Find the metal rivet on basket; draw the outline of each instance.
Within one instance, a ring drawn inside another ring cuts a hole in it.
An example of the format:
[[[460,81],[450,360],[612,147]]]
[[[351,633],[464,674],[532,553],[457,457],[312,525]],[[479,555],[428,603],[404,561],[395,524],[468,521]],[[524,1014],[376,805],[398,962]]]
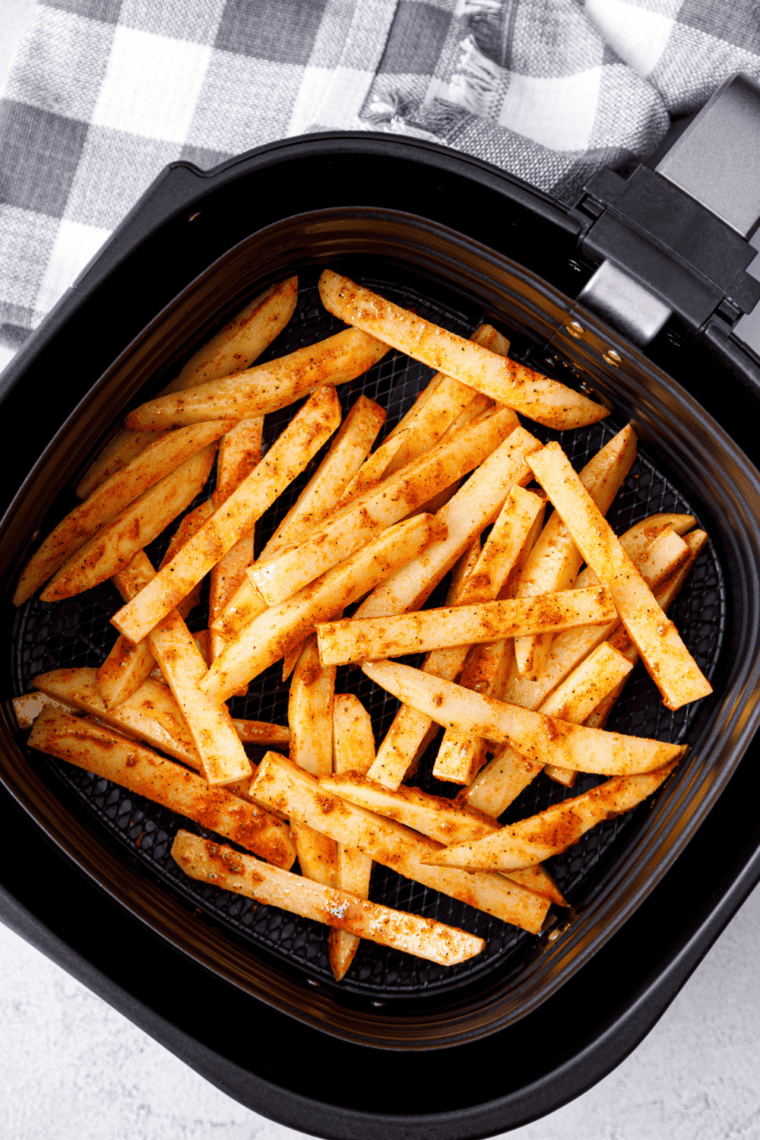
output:
[[[622,359],[616,351],[612,349],[608,349],[608,351],[604,354],[603,358],[607,363],[617,367],[622,361]]]
[[[582,337],[585,333],[585,330],[581,324],[576,321],[572,321],[568,326],[568,331],[573,337],[578,338]]]

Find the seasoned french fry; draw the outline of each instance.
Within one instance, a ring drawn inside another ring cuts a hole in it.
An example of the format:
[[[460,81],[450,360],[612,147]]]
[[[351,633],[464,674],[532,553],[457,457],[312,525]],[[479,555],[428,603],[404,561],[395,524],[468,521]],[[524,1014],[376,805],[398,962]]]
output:
[[[141,686],[156,666],[147,639],[135,644],[120,634],[97,673],[97,685],[101,696],[107,707],[112,707],[130,698]],[[172,538],[161,565],[165,565],[213,512],[213,503],[208,499],[184,517]],[[134,593],[130,592],[135,583],[127,566],[123,573],[114,574],[113,581],[125,601],[130,600]],[[192,591],[178,606],[179,615],[185,619],[197,601],[196,592]]]
[[[418,515],[389,529],[294,596],[268,610],[237,635],[214,662],[202,682],[202,690],[214,701],[224,700],[276,661],[290,648],[312,632],[318,622],[340,611],[360,597],[392,570],[416,554],[440,534],[440,526],[432,516]]]
[[[292,316],[297,299],[297,277],[292,277],[269,288],[241,310],[225,328],[202,347],[185,365],[177,378],[166,387],[163,392],[175,391],[217,378],[250,366],[253,362],[276,337]],[[138,432],[122,429],[109,443],[92,465],[76,489],[77,496],[82,499],[90,495],[97,485],[127,463],[156,439],[154,432]]]
[[[86,719],[48,708],[36,720],[28,742],[30,746],[92,772],[189,818],[282,867],[289,868],[294,861],[295,853],[286,824],[267,811],[221,788],[210,788],[204,779],[173,761],[160,757],[145,747]]]
[[[451,585],[447,605],[456,605],[490,600],[499,594],[512,572],[530,547],[543,518],[543,505],[529,492],[516,485],[510,493],[481,553],[472,545],[469,560],[463,561]],[[431,718],[408,705],[402,705],[378,752],[376,760],[369,774],[371,778],[390,788],[397,788],[422,748],[434,724]],[[454,681],[464,666],[468,646],[432,651],[425,659],[422,671]]]
[[[333,762],[333,723],[334,695],[336,668],[320,666],[315,635],[310,635],[302,644],[295,668],[289,696],[288,718],[291,732],[290,757],[293,762],[316,777],[332,773]],[[336,886],[337,848],[333,840],[303,823],[290,820],[302,873],[307,877],[328,886]]]
[[[213,500],[214,509],[218,508],[261,461],[263,422],[263,417],[254,417],[241,421],[221,439],[217,463],[217,477]],[[227,641],[213,628],[213,621],[222,611],[229,596],[245,576],[245,570],[254,560],[254,531],[252,527],[223,557],[210,571],[209,622],[211,629],[210,645],[212,658],[218,656]]]
[[[408,515],[439,491],[476,467],[514,430],[511,412],[505,411],[487,422],[464,430],[446,444],[441,444],[328,518],[290,549],[257,565],[251,574],[254,583],[269,604],[276,605],[376,536],[378,532]]]
[[[596,637],[590,637],[592,627],[570,631],[557,635],[547,666],[538,682],[529,682],[513,670],[503,695],[506,701],[542,711],[558,687],[568,683],[578,712],[566,707],[564,719],[582,721],[589,716],[589,704],[583,686],[576,683],[578,675],[583,676],[583,664],[598,647]],[[463,803],[496,816],[500,815],[528,785],[541,769],[539,762],[526,759],[506,745],[497,750],[492,760],[459,795]],[[667,578],[673,568],[681,564],[681,551],[672,551],[671,529],[668,525],[665,530],[653,530],[654,536],[648,549],[644,545],[640,563],[653,587]],[[619,619],[607,627],[594,627],[606,633],[607,638],[614,638],[620,628]],[[630,544],[635,549],[644,530],[635,528]],[[590,581],[593,572],[584,571],[577,581]],[[629,531],[622,540],[625,545],[629,542]],[[594,697],[599,695],[595,685],[591,691]]]
[[[439,847],[433,841],[416,835],[392,821],[357,808],[336,797],[328,795],[314,778],[275,753],[266,753],[249,790],[256,800],[309,824],[345,846],[355,847],[377,862],[390,867],[398,873],[534,933],[541,929],[550,901],[500,876],[479,875],[469,876],[462,872],[431,873],[432,869],[423,863],[424,858]]]
[[[527,455],[537,447],[538,441],[521,427],[517,427],[508,436],[485,460],[453,497],[438,513],[439,520],[446,525],[448,535],[446,539],[389,578],[363,602],[356,615],[361,619],[401,613],[419,608],[477,534],[493,521],[514,488],[528,481]],[[525,492],[512,499],[512,509],[519,515],[516,524],[519,531],[526,517],[540,507],[535,498],[528,499]]]
[[[450,845],[470,839],[477,839],[499,832],[501,828],[495,820],[460,806],[448,799],[431,795],[413,787],[402,786],[397,790],[388,789],[355,772],[349,772],[344,775],[325,776],[319,781],[322,788],[348,802],[393,820],[445,845]],[[542,868],[531,868],[527,876],[520,871],[510,872],[507,877],[527,888],[545,896],[558,905],[568,905],[551,876]]]
[[[372,765],[375,755],[374,738],[369,714],[357,697],[351,694],[340,694],[335,696],[333,723],[334,737],[334,768],[337,773],[355,772],[366,773]],[[372,860],[362,852],[337,844],[336,886],[360,898],[368,898],[372,865]],[[337,981],[341,981],[354,959],[359,943],[358,936],[346,931],[334,930],[329,933],[328,952],[331,968]]]
[[[125,423],[132,429],[157,431],[211,419],[230,418],[237,420],[270,413],[287,406],[326,383],[332,386],[349,381],[367,370],[387,353],[387,347],[376,339],[355,329],[347,329],[317,344],[224,378],[200,385],[182,393],[165,395],[146,403],[129,414]]]
[[[135,553],[147,545],[187,507],[202,489],[210,473],[216,449],[215,445],[210,445],[187,459],[175,470],[148,489],[110,521],[81,547],[74,554],[55,575],[39,597],[48,602],[70,597],[105,581],[125,566]]]
[[[335,315],[405,353],[540,423],[553,428],[573,428],[597,422],[608,414],[607,409],[562,385],[428,322],[330,270],[325,270],[320,277],[320,295],[326,308]]]
[[[658,770],[646,774],[630,776],[617,776],[581,795],[561,802],[536,815],[507,826],[492,836],[455,845],[426,857],[430,865],[506,872],[529,866],[564,851],[595,825],[614,816],[630,810],[655,791],[676,767],[677,759]]]
[[[566,629],[574,626],[609,622],[615,616],[615,609],[607,592],[595,587],[587,589],[568,590],[549,595],[457,606],[379,618],[359,619],[355,618],[319,624],[317,630],[320,658],[323,664],[342,664],[381,659],[457,645],[472,645],[528,632]]]
[[[98,531],[151,487],[166,477],[193,455],[215,442],[232,426],[232,421],[215,421],[174,432],[161,437],[129,464],[99,486],[92,496],[69,513],[51,532],[24,567],[13,598],[14,605],[19,605],[60,568]]]
[[[559,514],[555,511],[548,520],[528,559],[516,588],[515,597],[522,597],[551,593],[572,587],[582,565],[582,558]],[[629,424],[605,445],[582,470],[579,477],[602,514],[606,515],[617,493],[630,470],[636,455],[636,435]],[[545,665],[552,639],[550,633],[516,637],[515,642],[515,660],[519,672],[534,681]]]
[[[471,692],[454,683],[435,678],[397,662],[376,661],[365,663],[361,668],[366,675],[406,703],[415,705],[439,723],[462,732],[474,732],[490,740],[509,743],[519,754],[531,760],[598,774],[635,774],[655,770],[681,755],[683,747],[653,740],[585,728]]]
[[[216,511],[204,525],[182,548],[171,562],[161,570],[139,595],[119,611],[112,620],[118,630],[134,642],[141,640],[251,528],[264,511],[284,489],[303,469],[319,448],[336,429],[340,421],[340,408],[334,388],[326,385],[317,390],[294,417],[261,462]]]
[[[457,928],[368,901],[256,861],[231,849],[194,836],[180,829],[170,852],[181,868],[191,877],[249,897],[260,903],[275,906],[325,924],[338,931],[343,931],[442,965],[453,965],[467,960],[484,949],[484,941]]]
[[[65,702],[57,700],[41,692],[31,692],[13,698],[12,702],[18,728],[24,730],[31,728],[35,720],[46,706],[51,705],[55,708],[70,712],[72,707]]]
[[[611,593],[624,625],[637,646],[647,669],[660,690],[665,704],[671,710],[710,694],[712,687],[699,669],[673,624],[663,614],[645,581],[581,483],[558,444],[550,444],[527,459],[533,471],[562,517],[584,558]]]

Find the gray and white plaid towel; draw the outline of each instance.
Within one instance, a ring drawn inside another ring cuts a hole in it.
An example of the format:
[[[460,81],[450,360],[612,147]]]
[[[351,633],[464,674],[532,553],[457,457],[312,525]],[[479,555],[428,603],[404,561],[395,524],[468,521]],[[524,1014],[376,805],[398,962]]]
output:
[[[232,155],[285,136],[335,129],[379,130],[432,139],[487,160],[570,202],[594,169],[640,158],[655,149],[673,117],[698,109],[726,77],[740,69],[760,79],[760,18],[756,0],[543,0],[40,0],[21,43],[0,106],[0,341],[18,345],[46,313],[165,164],[187,158],[205,169]]]

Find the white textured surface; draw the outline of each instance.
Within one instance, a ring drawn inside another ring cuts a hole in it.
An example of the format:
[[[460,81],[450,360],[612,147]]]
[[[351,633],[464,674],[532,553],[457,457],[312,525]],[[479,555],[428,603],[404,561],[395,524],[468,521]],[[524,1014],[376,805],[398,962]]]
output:
[[[0,1137],[16,1140],[244,1140],[284,1140],[302,1135],[254,1114],[222,1094],[65,973],[0,925],[0,1026]],[[760,888],[756,890],[650,1035],[618,1069],[586,1094],[546,1118],[508,1134],[516,1140],[756,1140],[760,1135],[760,969],[756,960],[760,932]]]
[[[212,1087],[137,1028],[0,924],[0,1137],[9,1140],[291,1140],[302,1135],[252,1113]],[[760,887],[752,896],[647,1039],[615,1072],[579,1099],[544,1119],[508,1134],[516,1140],[755,1140],[760,1137],[760,970],[757,951],[760,940]],[[33,6],[32,0],[0,0],[0,88],[18,35]],[[0,371],[13,353],[0,348]]]

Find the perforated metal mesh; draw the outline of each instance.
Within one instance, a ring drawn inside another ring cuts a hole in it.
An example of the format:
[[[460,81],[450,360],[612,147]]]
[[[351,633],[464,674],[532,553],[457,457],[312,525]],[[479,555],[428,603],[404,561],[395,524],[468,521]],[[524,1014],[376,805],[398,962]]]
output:
[[[168,853],[178,826],[209,834],[158,806],[103,780],[50,757],[36,758],[47,782],[64,786],[104,825],[113,841],[192,908],[200,908],[211,920],[279,957],[313,980],[332,985],[326,950],[326,927],[185,878]],[[370,895],[374,900],[460,926],[486,939],[487,949],[469,963],[446,969],[363,941],[342,988],[377,1000],[448,992],[497,970],[514,969],[532,936],[375,865]],[[100,665],[116,637],[109,618],[122,603],[113,585],[107,583],[65,602],[46,604],[33,597],[17,614],[12,650],[16,693],[29,692],[36,674],[57,668]],[[710,678],[717,660],[723,632],[725,599],[721,568],[709,547],[701,556],[671,614],[700,666]],[[639,665],[631,677],[608,727],[670,741],[687,741],[694,706],[669,713],[652,683]],[[392,352],[365,375],[338,389],[345,410],[363,393],[379,401],[387,410],[386,433],[406,410],[432,374],[424,366]],[[694,512],[684,497],[641,452],[608,518],[618,534],[654,511]],[[588,877],[641,818],[640,810],[595,827],[567,852],[548,864],[570,903],[581,904]],[[277,356],[329,335],[343,326],[323,310],[313,281],[302,286],[297,313],[267,355]],[[232,701],[233,715],[286,724],[288,692],[278,663],[253,682],[247,696]],[[481,319],[476,311],[466,313],[391,282],[365,279],[367,285],[457,333],[468,335]],[[379,744],[395,715],[399,703],[353,667],[338,670],[337,692],[354,692],[369,709]],[[571,433],[555,433],[530,424],[530,430],[544,440],[558,439],[578,469],[622,426],[613,416],[602,423]],[[505,819],[522,818],[599,783],[599,777],[581,777],[572,792],[540,775],[510,808]],[[312,473],[320,456],[257,525],[257,552],[263,546]],[[437,745],[433,746],[421,765],[418,784],[441,795],[453,795],[457,787],[437,784],[429,774]],[[266,418],[265,446],[270,444],[294,412],[291,408]],[[513,345],[513,355],[543,368],[531,345],[522,340]],[[205,625],[204,601],[188,621],[193,630]],[[169,537],[163,535],[148,551],[154,560],[160,559]],[[445,588],[444,582],[430,601],[437,605]],[[253,760],[262,754],[248,749]],[[210,483],[200,498],[210,495]]]

